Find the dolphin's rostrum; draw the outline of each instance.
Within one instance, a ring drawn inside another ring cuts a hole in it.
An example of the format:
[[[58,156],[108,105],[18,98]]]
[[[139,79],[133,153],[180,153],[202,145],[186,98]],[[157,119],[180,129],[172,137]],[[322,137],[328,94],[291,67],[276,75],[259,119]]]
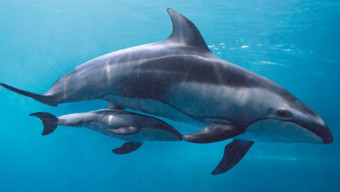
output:
[[[215,174],[224,172],[236,164],[244,155],[255,141],[321,143],[328,144],[333,141],[331,132],[319,115],[284,88],[264,77],[221,59],[216,56],[210,51],[196,26],[189,20],[171,9],[167,9],[173,24],[173,31],[169,38],[163,41],[130,48],[110,53],[91,60],[77,67],[57,80],[48,91],[41,95],[21,90],[5,84],[1,84],[3,87],[46,104],[54,106],[64,103],[98,99],[102,99],[125,108],[151,115],[193,125],[202,130],[183,136],[184,140],[197,143],[209,143],[232,138],[237,139],[225,151],[225,157],[219,165]],[[237,150],[241,150],[242,155],[234,158],[230,157]]]

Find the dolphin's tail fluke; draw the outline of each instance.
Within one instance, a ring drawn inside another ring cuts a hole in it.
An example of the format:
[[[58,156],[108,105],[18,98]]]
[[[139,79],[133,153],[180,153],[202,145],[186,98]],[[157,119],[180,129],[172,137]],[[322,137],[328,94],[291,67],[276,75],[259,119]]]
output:
[[[17,93],[31,98],[45,104],[52,106],[57,106],[58,104],[55,99],[55,97],[51,96],[41,95],[26,91],[18,89],[14,87],[7,85],[3,83],[0,83],[1,86],[5,87],[5,88]]]
[[[35,116],[39,118],[42,122],[44,126],[44,128],[42,134],[43,135],[47,135],[51,133],[56,129],[58,125],[58,121],[59,121],[57,117],[49,113],[43,112],[39,112],[37,113],[33,113],[29,115],[31,116]]]

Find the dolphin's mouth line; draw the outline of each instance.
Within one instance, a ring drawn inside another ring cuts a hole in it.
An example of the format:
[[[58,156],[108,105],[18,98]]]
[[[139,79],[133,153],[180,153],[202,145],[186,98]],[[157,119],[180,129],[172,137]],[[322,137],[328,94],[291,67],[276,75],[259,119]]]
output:
[[[322,131],[322,132],[317,130],[316,128],[314,131],[314,129],[305,124],[290,120],[289,119],[285,120],[278,119],[270,117],[264,117],[266,118],[261,118],[256,120],[252,122],[247,125],[246,124],[246,129],[251,125],[252,125],[257,122],[264,120],[273,120],[281,122],[289,122],[297,125],[311,132],[321,139],[326,144],[328,144],[332,142],[333,140],[332,136],[330,132],[331,131]]]
[[[264,120],[273,120],[283,122],[290,122],[300,126],[312,132],[318,136],[320,137],[319,135],[312,130],[307,127],[304,125],[300,123],[290,120],[282,120],[270,117],[265,117],[267,118],[261,118],[254,121],[250,123],[246,126],[247,128],[251,125],[257,122]]]
[[[251,125],[260,121],[265,120],[274,120],[282,122],[290,122],[296,124],[309,130],[309,129],[302,125],[293,121],[289,120],[282,120],[271,117],[264,117],[266,118],[255,119],[257,120],[253,121],[245,126],[247,127],[247,128]]]

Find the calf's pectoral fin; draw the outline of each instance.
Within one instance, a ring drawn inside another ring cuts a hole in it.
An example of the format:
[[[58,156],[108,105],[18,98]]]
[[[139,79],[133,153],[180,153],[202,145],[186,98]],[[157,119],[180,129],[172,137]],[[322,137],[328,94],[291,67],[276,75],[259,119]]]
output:
[[[112,150],[113,153],[118,154],[126,154],[132,152],[136,150],[140,147],[141,147],[142,143],[127,142],[125,143],[120,147]]]
[[[190,142],[197,143],[209,143],[216,142],[231,138],[237,135],[241,134],[245,132],[245,129],[243,129],[231,124],[217,123],[212,123],[208,125],[208,126],[197,132],[185,135],[183,135],[183,139]]]
[[[107,131],[114,134],[119,135],[127,135],[134,134],[140,132],[138,131],[140,130],[135,127],[129,126],[131,127],[124,127],[113,129],[108,129]]]
[[[226,146],[225,148],[223,157],[220,162],[211,174],[213,175],[217,175],[225,172],[229,170],[237,164],[245,155],[249,150],[251,146],[252,146],[254,142],[253,141],[239,140],[233,140],[232,142],[227,145]]]

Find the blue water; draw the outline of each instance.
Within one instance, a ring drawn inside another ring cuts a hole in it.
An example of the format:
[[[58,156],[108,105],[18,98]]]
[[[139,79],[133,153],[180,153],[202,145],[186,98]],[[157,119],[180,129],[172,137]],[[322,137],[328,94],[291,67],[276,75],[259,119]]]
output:
[[[229,141],[203,145],[184,142],[162,142],[146,143],[136,152],[123,156],[114,155],[110,150],[121,145],[122,141],[107,137],[89,130],[61,127],[49,136],[41,136],[42,126],[40,121],[27,115],[33,112],[44,111],[59,115],[102,108],[107,106],[104,102],[97,101],[63,104],[56,108],[47,106],[4,89],[0,87],[0,191],[170,191],[340,191],[339,115],[340,81],[340,2],[335,0],[312,1],[300,0],[275,1],[269,0],[250,1],[242,0],[181,1],[177,0],[168,1],[160,0],[141,1],[133,0],[103,0],[99,1],[81,0],[60,0],[54,1],[24,0],[0,0],[0,81],[8,84],[39,93],[43,93],[61,76],[83,62],[106,53],[133,46],[163,40],[171,33],[171,23],[165,9],[170,7],[186,16],[195,23],[213,52],[222,58],[265,76],[285,87],[317,112],[328,124],[334,136],[334,142],[329,145],[256,143],[239,164],[227,173],[217,176],[209,175],[221,158],[225,144]]]

